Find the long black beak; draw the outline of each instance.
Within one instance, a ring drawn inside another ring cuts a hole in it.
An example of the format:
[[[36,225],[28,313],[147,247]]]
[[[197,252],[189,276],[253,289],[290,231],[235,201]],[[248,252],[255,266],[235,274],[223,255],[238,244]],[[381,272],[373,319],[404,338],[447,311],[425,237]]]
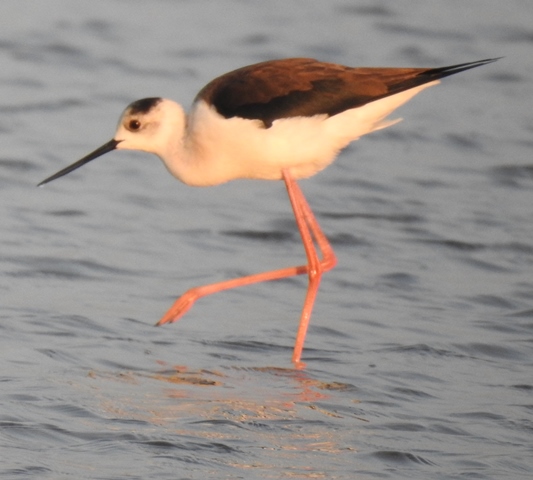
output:
[[[89,162],[115,149],[120,142],[120,140],[111,139],[111,140],[76,162],[69,166],[59,171],[53,175],[40,182],[37,186],[41,186],[52,181],[69,173],[75,170]]]

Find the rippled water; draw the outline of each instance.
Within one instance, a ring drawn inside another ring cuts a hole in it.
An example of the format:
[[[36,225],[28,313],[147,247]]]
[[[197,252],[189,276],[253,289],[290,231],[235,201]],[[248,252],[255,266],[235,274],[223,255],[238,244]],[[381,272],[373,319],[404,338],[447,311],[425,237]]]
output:
[[[113,1],[76,2],[63,0],[28,2],[5,0],[0,7],[0,213],[3,225],[0,231],[0,474],[2,478],[179,479],[230,478],[432,478],[530,479],[533,469],[533,173],[532,148],[533,6],[529,0],[452,2],[318,1],[299,2]],[[208,189],[188,188],[171,179],[158,160],[142,154],[116,152],[40,190],[36,183],[111,138],[120,112],[131,100],[154,95],[170,97],[187,104],[209,79],[230,69],[266,58],[308,56],[353,65],[438,66],[504,55],[499,62],[447,79],[402,108],[403,123],[356,142],[332,167],[301,185],[339,256],[339,266],[324,278],[304,351],[305,371],[294,370],[289,360],[305,288],[305,278],[253,286],[203,299],[177,324],[161,328],[151,327],[179,294],[191,286],[301,262],[303,254],[282,183],[240,181]]]

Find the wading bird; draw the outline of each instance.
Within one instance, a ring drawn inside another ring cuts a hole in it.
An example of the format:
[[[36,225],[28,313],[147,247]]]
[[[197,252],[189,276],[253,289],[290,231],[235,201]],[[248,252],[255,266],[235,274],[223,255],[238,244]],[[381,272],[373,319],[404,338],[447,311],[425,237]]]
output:
[[[355,68],[303,58],[292,58],[264,62],[244,67],[220,76],[209,83],[198,93],[188,114],[174,101],[161,98],[145,98],[131,103],[122,114],[114,138],[73,164],[42,181],[42,185],[69,173],[90,161],[114,149],[140,150],[156,154],[173,176],[190,186],[210,186],[241,178],[284,181],[307,257],[307,264],[247,276],[189,289],[178,299],[156,325],[175,322],[184,315],[198,298],[223,290],[307,273],[309,281],[293,352],[293,362],[299,363],[312,310],[322,274],[336,266],[336,256],[295,180],[312,176],[332,163],[339,152],[351,142],[366,134],[392,125],[400,120],[388,120],[387,116],[424,89],[438,83],[441,78],[496,61],[489,59],[438,68]]]

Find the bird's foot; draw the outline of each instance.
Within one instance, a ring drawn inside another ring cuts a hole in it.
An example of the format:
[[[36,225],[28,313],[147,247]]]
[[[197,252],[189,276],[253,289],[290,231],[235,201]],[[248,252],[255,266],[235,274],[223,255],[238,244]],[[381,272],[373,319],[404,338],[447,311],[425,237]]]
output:
[[[200,297],[199,293],[198,288],[192,288],[179,297],[161,319],[157,322],[156,326],[160,326],[168,323],[172,323],[178,321],[192,306],[196,300]]]

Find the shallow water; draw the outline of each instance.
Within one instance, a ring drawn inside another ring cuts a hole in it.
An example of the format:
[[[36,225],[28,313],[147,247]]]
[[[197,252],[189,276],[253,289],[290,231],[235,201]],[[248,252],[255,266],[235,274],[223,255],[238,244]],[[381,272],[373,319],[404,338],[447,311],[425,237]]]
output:
[[[252,478],[483,478],[530,478],[533,467],[533,185],[532,138],[533,8],[530,1],[410,2],[321,2],[65,1],[24,2],[7,0],[0,7],[0,199],[0,352],[0,475],[4,478],[156,479]],[[439,66],[505,55],[501,61],[445,80],[401,108],[402,123],[362,139],[345,151],[332,167],[301,185],[340,258],[338,267],[324,277],[304,351],[305,370],[294,370],[289,357],[306,286],[304,277],[254,286],[202,299],[179,323],[161,328],[151,327],[179,294],[191,286],[302,262],[303,254],[282,183],[239,181],[208,189],[188,188],[171,179],[158,160],[142,154],[115,152],[40,190],[36,183],[111,138],[120,112],[131,100],[154,95],[170,97],[187,104],[209,79],[230,69],[263,59],[305,55],[350,65]]]

